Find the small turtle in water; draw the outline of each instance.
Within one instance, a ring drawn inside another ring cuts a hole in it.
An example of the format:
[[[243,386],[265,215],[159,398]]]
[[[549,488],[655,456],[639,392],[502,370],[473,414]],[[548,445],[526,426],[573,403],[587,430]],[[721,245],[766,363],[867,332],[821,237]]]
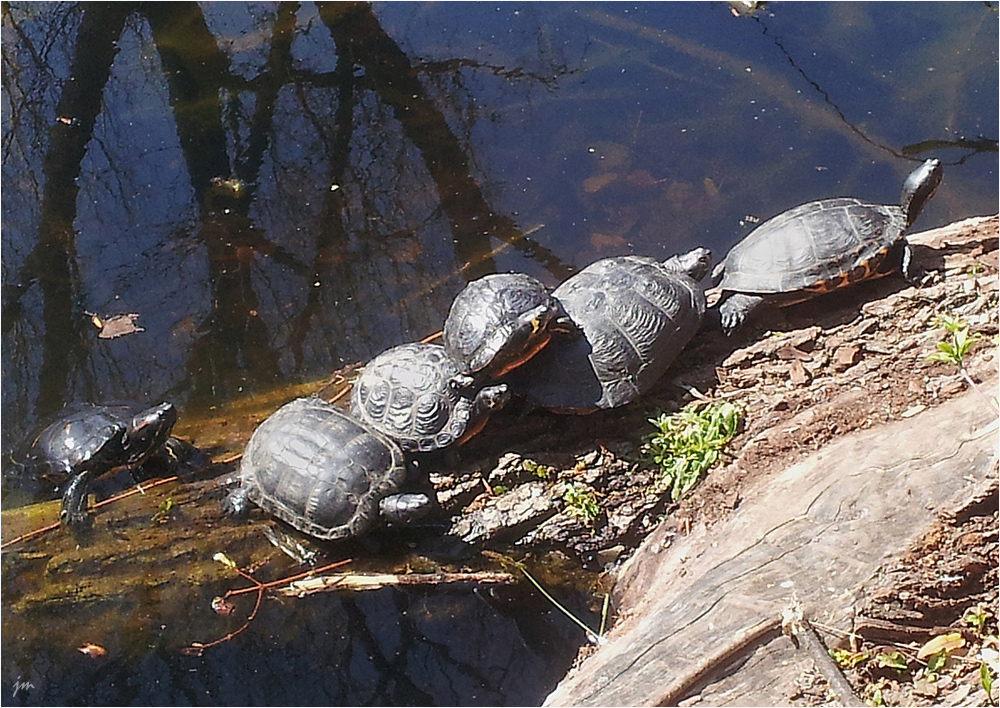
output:
[[[462,365],[440,345],[413,343],[394,347],[377,356],[365,366],[352,386],[351,409],[354,416],[397,442],[406,451],[427,452],[467,440],[482,428],[491,412],[504,405],[508,397],[506,383],[476,388],[474,377],[462,372]]]
[[[488,275],[471,282],[458,294],[453,302],[443,328],[443,344],[448,353],[462,364],[464,373],[475,374],[482,372],[489,378],[498,378],[528,360],[548,343],[554,331],[571,332],[574,328],[558,302],[540,281],[520,272]]]
[[[909,283],[918,284],[924,274],[913,260],[912,249],[903,235],[940,184],[943,172],[939,159],[930,159],[909,175],[903,186],[900,205],[878,205],[851,198],[825,199],[804,204],[776,216],[759,226],[733,248],[713,272],[713,281],[724,291],[718,307],[723,330],[729,335],[736,330],[757,306],[765,302],[786,306],[899,268]]]
[[[402,450],[391,439],[333,405],[314,397],[296,399],[278,409],[255,430],[244,451],[239,470],[240,486],[226,497],[222,505],[230,515],[246,514],[249,501],[300,531],[320,540],[331,540],[359,536],[383,521],[406,522],[414,519],[430,508],[430,500],[425,494],[397,494],[407,475],[407,467]]]
[[[583,332],[576,340],[555,341],[510,376],[511,385],[533,403],[558,411],[583,413],[626,405],[651,387],[662,375],[699,328],[705,312],[705,294],[698,282],[707,274],[711,264],[711,252],[704,248],[698,248],[662,262],[637,255],[598,260],[564,282],[553,293],[571,319]]]
[[[138,467],[163,448],[177,419],[176,409],[169,403],[162,404],[143,410],[123,405],[83,405],[71,408],[42,430],[33,440],[18,467],[20,473],[60,482],[69,480],[63,490],[60,517],[63,524],[79,526],[85,522],[88,486],[93,479],[120,467]]]

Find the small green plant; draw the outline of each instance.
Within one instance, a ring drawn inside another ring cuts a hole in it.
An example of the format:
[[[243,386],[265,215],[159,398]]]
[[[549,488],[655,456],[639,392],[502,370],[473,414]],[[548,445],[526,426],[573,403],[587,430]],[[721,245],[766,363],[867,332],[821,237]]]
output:
[[[991,705],[997,705],[992,692],[996,678],[1000,673],[1000,652],[997,648],[999,643],[995,635],[983,637],[984,641],[979,651],[981,662],[979,668],[979,677],[980,683],[987,696],[987,702]]]
[[[832,659],[841,667],[847,669],[853,668],[870,657],[866,652],[855,652],[848,649],[830,649],[828,652]]]
[[[592,489],[585,487],[578,487],[567,483],[563,496],[563,501],[568,512],[579,517],[588,525],[592,524],[600,514],[600,509],[596,493]]]
[[[970,376],[965,366],[965,357],[977,342],[982,341],[982,336],[976,332],[970,333],[969,325],[959,318],[944,314],[939,314],[935,322],[936,326],[946,330],[945,338],[937,343],[937,351],[928,356],[928,360],[954,365],[959,369],[959,373],[969,386],[978,392],[985,399],[996,413],[1000,413],[997,404],[985,394]]]
[[[871,696],[866,699],[866,704],[875,708],[879,708],[885,705],[883,696],[880,688],[876,687],[871,692]]]
[[[979,672],[980,683],[987,696],[987,700],[992,704],[993,700],[992,695],[993,677],[989,665],[985,662],[981,662]]]
[[[174,504],[171,497],[168,497],[159,504],[157,512],[151,517],[151,520],[156,523],[163,523],[167,521]]]
[[[690,405],[674,415],[661,414],[648,420],[656,428],[655,432],[648,436],[642,447],[642,454],[659,468],[660,488],[669,491],[671,500],[677,500],[691,489],[703,473],[718,460],[721,448],[733,437],[739,425],[741,414],[739,408],[726,400],[699,406]]]
[[[929,674],[936,674],[942,670],[947,662],[949,656],[948,652],[942,650],[931,655],[926,658],[926,672]]]
[[[941,313],[936,320],[936,325],[948,333],[944,339],[936,344],[938,351],[928,357],[928,360],[951,364],[964,369],[964,358],[976,343],[983,338],[977,333],[970,333],[969,327],[963,320]]]
[[[539,464],[529,459],[523,459],[521,463],[522,468],[527,472],[532,474],[539,479],[543,480],[547,478],[549,473],[550,468]]]
[[[909,665],[907,658],[901,653],[897,651],[881,652],[876,654],[874,658],[875,665],[882,668],[890,668],[902,671],[907,669]]]
[[[988,611],[981,605],[977,604],[967,609],[962,617],[962,621],[974,630],[980,637],[983,633],[984,627],[989,617]]]

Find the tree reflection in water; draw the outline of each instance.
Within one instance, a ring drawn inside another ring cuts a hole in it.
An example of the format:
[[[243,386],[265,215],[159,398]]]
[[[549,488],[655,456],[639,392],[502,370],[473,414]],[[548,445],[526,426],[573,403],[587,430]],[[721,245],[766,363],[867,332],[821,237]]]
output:
[[[457,139],[440,108],[448,96],[428,96],[418,72],[364,3],[230,7],[189,3],[33,6],[4,5],[6,88],[10,103],[4,169],[6,189],[40,189],[40,214],[5,222],[4,348],[12,368],[4,376],[4,408],[25,425],[4,427],[5,448],[32,423],[57,411],[66,401],[170,395],[195,409],[367,358],[390,345],[427,335],[438,328],[451,296],[465,281],[496,269],[491,255],[497,243],[513,246],[559,279],[570,271],[555,255],[523,236],[514,222],[491,207],[471,171],[468,144]],[[111,314],[123,308],[139,312],[146,333],[140,338],[98,342],[82,314],[84,309]],[[58,96],[56,124],[44,130],[30,116],[39,84]],[[518,81],[538,80],[512,66]],[[150,94],[168,103],[161,114]]]

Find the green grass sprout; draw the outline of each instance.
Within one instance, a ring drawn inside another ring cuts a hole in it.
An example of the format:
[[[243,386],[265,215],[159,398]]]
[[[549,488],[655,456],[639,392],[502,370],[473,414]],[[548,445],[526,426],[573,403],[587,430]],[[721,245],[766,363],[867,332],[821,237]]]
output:
[[[645,458],[659,468],[659,488],[669,492],[671,500],[678,500],[696,484],[703,472],[718,461],[722,447],[736,434],[741,418],[741,410],[728,400],[701,405],[690,405],[673,415],[662,413],[648,420],[657,430],[648,436],[640,450]]]

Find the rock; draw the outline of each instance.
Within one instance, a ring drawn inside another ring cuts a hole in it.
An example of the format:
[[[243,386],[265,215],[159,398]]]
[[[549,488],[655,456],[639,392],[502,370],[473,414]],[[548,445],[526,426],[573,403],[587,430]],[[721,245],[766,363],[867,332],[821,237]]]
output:
[[[512,536],[516,538],[525,526],[536,526],[544,520],[558,511],[550,486],[537,481],[528,482],[498,496],[486,499],[476,508],[462,514],[454,523],[449,533],[467,544],[473,545],[495,538],[502,530],[508,538]]]
[[[775,353],[778,359],[785,360],[812,361],[812,356],[795,346],[789,344],[781,347]]]
[[[800,360],[794,360],[789,363],[788,372],[789,381],[794,385],[799,386],[809,383],[812,378],[811,374],[802,363]]]
[[[834,354],[832,363],[835,370],[842,371],[858,363],[861,359],[861,347],[854,344],[850,344],[839,347]]]

